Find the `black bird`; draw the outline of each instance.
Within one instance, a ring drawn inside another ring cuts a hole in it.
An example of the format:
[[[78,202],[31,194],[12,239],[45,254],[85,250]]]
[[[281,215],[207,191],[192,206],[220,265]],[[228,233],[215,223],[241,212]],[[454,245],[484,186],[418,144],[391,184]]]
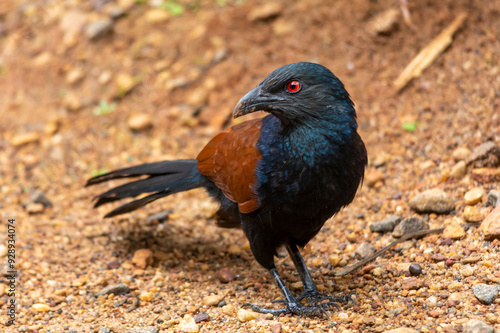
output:
[[[239,101],[234,111],[235,118],[260,110],[271,113],[265,117],[241,123],[217,135],[205,146],[196,159],[165,161],[135,166],[118,170],[90,179],[87,186],[113,179],[146,175],[150,177],[124,184],[99,195],[95,206],[145,193],[149,195],[116,208],[104,217],[109,217],[129,212],[167,195],[196,188],[203,187],[221,204],[217,214],[218,226],[242,228],[250,243],[251,249],[257,261],[270,272],[283,293],[285,307],[280,309],[262,308],[250,303],[244,304],[255,311],[276,315],[289,313],[310,316],[322,316],[326,308],[345,298],[321,295],[310,275],[298,248],[305,246],[320,230],[327,220],[352,201],[362,181],[367,161],[366,147],[358,133],[354,105],[342,82],[326,68],[318,64],[302,62],[287,65],[275,70]],[[291,293],[279,275],[274,262],[277,250],[285,246],[303,283],[304,291],[297,297]],[[307,300],[307,306],[301,303],[302,298]]]

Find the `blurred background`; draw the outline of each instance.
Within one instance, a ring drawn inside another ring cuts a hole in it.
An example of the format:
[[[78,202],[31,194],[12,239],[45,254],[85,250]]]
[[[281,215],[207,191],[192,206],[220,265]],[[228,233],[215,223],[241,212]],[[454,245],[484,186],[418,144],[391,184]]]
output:
[[[200,192],[182,194],[124,218],[140,236],[120,238],[117,247],[101,236],[124,231],[114,222],[102,223],[102,216],[110,207],[93,211],[91,200],[97,189],[82,189],[87,178],[119,167],[158,160],[195,157],[203,145],[218,132],[236,122],[230,116],[237,101],[275,68],[297,61],[318,62],[329,68],[342,80],[356,104],[360,132],[368,148],[370,162],[364,186],[352,206],[338,216],[352,235],[365,235],[366,225],[389,214],[409,212],[407,200],[421,190],[438,186],[460,199],[470,186],[480,184],[497,189],[500,179],[495,170],[486,178],[474,178],[469,164],[456,166],[484,142],[500,143],[500,19],[500,2],[475,0],[413,1],[394,0],[304,1],[187,0],[10,0],[0,2],[0,204],[1,226],[11,217],[20,221],[19,242],[26,258],[19,268],[24,270],[25,296],[21,303],[26,315],[21,321],[28,325],[34,321],[53,323],[55,315],[37,314],[29,305],[40,300],[53,300],[56,308],[69,296],[107,283],[95,281],[89,261],[100,257],[106,270],[110,261],[127,262],[137,248],[156,246],[154,239],[136,230],[148,213],[171,209],[172,230],[184,235],[188,245],[175,245],[191,249],[192,244],[221,240],[220,232],[209,222],[210,231],[197,231],[189,225],[205,226],[213,209]],[[436,53],[422,71],[414,70],[403,84],[394,83],[421,50],[429,46]],[[493,168],[499,165],[493,159],[479,166]],[[231,247],[225,240],[231,231],[224,231],[221,246]],[[73,308],[75,322],[86,317]],[[437,46],[431,42],[445,31]],[[53,289],[68,289],[54,297]],[[47,279],[54,281],[54,285],[44,286]],[[165,245],[166,254],[173,250]]]

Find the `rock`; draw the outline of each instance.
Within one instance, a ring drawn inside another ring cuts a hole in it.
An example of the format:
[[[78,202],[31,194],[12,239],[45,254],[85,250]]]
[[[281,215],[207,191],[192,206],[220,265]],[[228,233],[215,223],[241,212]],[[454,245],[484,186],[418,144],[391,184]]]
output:
[[[400,15],[400,11],[395,8],[391,8],[381,12],[377,14],[368,21],[367,26],[367,31],[373,35],[381,34],[386,35],[388,34],[396,27],[398,19]]]
[[[425,191],[417,195],[409,201],[410,208],[418,213],[428,213],[445,214],[451,212],[455,208],[455,204],[453,199],[445,192],[440,189],[437,188]]]
[[[107,263],[108,270],[109,269],[116,269],[120,267],[120,264],[118,260],[112,260]]]
[[[462,329],[462,333],[494,333],[494,328],[487,324],[479,320],[475,319],[472,319],[463,325]]]
[[[407,218],[403,220],[395,227],[393,233],[392,231],[392,236],[396,238],[399,238],[406,234],[411,233],[422,230],[426,230],[429,229],[429,224],[425,221],[424,220],[417,217],[410,217],[412,218]]]
[[[110,328],[105,327],[101,327],[101,329],[100,327],[98,333],[111,333],[111,332]]]
[[[410,278],[406,278],[401,281],[401,288],[405,290],[417,290],[422,287],[424,283],[423,280],[418,279],[414,277],[408,277]]]
[[[458,304],[464,300],[464,296],[463,294],[459,292],[454,292],[456,293],[451,293],[447,299]]]
[[[29,133],[18,134],[14,136],[11,140],[11,144],[14,146],[20,146],[39,141],[40,138],[38,133],[36,132],[27,132]]]
[[[462,263],[465,264],[477,263],[477,262],[481,261],[482,258],[481,257],[476,255],[477,256],[471,256],[467,257],[462,260]]]
[[[120,283],[121,284],[112,285],[107,287],[96,293],[96,296],[106,295],[111,294],[118,295],[123,294],[127,294],[130,290],[128,286],[126,284]]]
[[[488,214],[488,210],[486,208],[482,207],[483,208],[478,208],[474,206],[466,206],[464,210],[464,218],[469,222],[479,222],[483,221]]]
[[[134,255],[132,259],[132,263],[136,265],[135,266],[139,268],[144,269],[148,266],[152,265],[153,261],[153,252],[149,249],[140,249],[136,251],[135,251]]]
[[[110,19],[103,19],[105,20],[101,20],[90,23],[85,30],[86,37],[90,40],[96,40],[106,35],[107,34],[112,32],[113,28],[113,21]]]
[[[483,196],[487,195],[486,194],[485,190],[481,187],[475,187],[470,190],[464,195],[465,204],[468,205],[474,205],[482,200]]]
[[[417,276],[421,274],[422,273],[422,269],[420,265],[414,263],[409,266],[409,271],[412,276]]]
[[[83,103],[79,96],[75,93],[72,91],[68,91],[64,97],[62,102],[65,107],[71,111],[76,111],[82,108],[83,107]]]
[[[410,328],[404,327],[400,327],[402,328],[398,328],[385,331],[382,333],[417,333],[419,332],[415,330]]]
[[[486,165],[495,166],[500,159],[500,147],[496,143],[492,141],[488,141],[475,148],[472,152],[466,159],[465,161],[467,165],[474,163],[476,166],[482,167]],[[492,159],[496,159],[496,163],[493,161],[487,162]]]
[[[266,20],[274,18],[278,16],[282,13],[283,9],[283,4],[275,2],[271,2],[259,6],[253,9],[248,15],[248,20],[253,22]]]
[[[119,6],[114,6],[109,12],[109,14],[110,18],[115,20],[125,16],[126,12],[125,9]]]
[[[148,216],[147,221],[149,223],[155,221],[159,221],[157,222],[162,223],[168,220],[169,215],[172,213],[172,210],[165,210],[160,212],[152,214]]]
[[[356,249],[355,254],[356,258],[361,259],[363,259],[371,255],[377,251],[376,247],[370,244],[366,243],[363,243]]]
[[[433,255],[432,254],[431,259],[435,262],[441,262],[446,260],[447,259],[445,255],[441,253],[438,253]]]
[[[282,327],[280,323],[277,323],[277,324],[273,326],[272,333],[281,333],[282,331]]]
[[[244,322],[248,322],[248,321],[256,319],[258,317],[258,313],[248,310],[243,309],[239,309],[237,313],[237,317],[239,321]]]
[[[30,202],[41,204],[46,207],[52,207],[53,205],[52,203],[45,194],[45,193],[38,189],[35,189],[30,195]]]
[[[45,207],[45,206],[39,203],[28,203],[26,206],[26,210],[30,215],[40,214],[44,211]]]
[[[6,256],[8,252],[8,249],[6,245],[2,244],[0,244],[0,258]]]
[[[472,170],[471,175],[472,180],[473,180],[478,183],[483,185],[487,183],[499,182],[500,180],[500,168],[478,168]]]
[[[472,290],[474,295],[481,303],[486,304],[491,304],[496,296],[500,293],[500,285],[477,284],[472,286]]]
[[[48,305],[44,304],[33,304],[32,307],[35,311],[40,312],[46,312],[50,310],[50,307]]]
[[[481,224],[480,228],[483,233],[486,240],[500,239],[500,205],[490,212],[490,213],[484,220]]]
[[[450,172],[450,177],[457,179],[461,179],[462,178],[466,175],[467,171],[467,167],[465,162],[462,160],[461,160],[453,166]]]
[[[66,82],[69,84],[74,84],[78,82],[82,79],[83,79],[85,75],[84,71],[80,68],[79,67],[75,67],[66,74]]]
[[[142,131],[151,128],[153,125],[152,118],[149,114],[145,114],[141,113],[143,114],[133,114],[129,117],[128,121],[128,125],[131,130],[136,131]]]
[[[451,225],[447,226],[446,227],[443,232],[442,237],[445,238],[458,239],[463,238],[466,234],[465,230],[464,230],[460,224],[456,223],[452,223]]]
[[[368,187],[375,187],[376,184],[380,182],[380,184],[384,181],[385,177],[385,175],[377,169],[375,168],[371,168],[366,171],[365,176],[364,182],[366,183]]]
[[[331,254],[333,255],[329,255],[329,261],[332,266],[333,267],[334,267],[338,266],[341,260],[340,256],[336,254]]]
[[[140,301],[149,302],[152,300],[153,293],[144,291],[142,291],[139,296]]]
[[[489,204],[493,206],[494,207],[498,207],[496,206],[500,205],[500,190],[491,190],[488,194],[487,199]]]
[[[396,225],[400,223],[402,219],[400,216],[396,215],[392,215],[381,221],[375,222],[370,225],[370,230],[373,232],[381,233],[392,232]]]
[[[231,244],[227,250],[227,253],[234,255],[240,255],[242,252],[242,250],[240,246],[236,244]]]
[[[120,73],[116,76],[115,80],[115,83],[118,89],[118,94],[119,96],[123,96],[127,94],[136,84],[137,83],[132,76],[126,73]]]
[[[224,299],[227,294],[227,292],[225,293],[220,293],[216,295],[212,295],[204,297],[202,301],[203,303],[204,304],[208,306],[213,306],[217,305]]]
[[[179,322],[177,326],[178,329],[183,332],[188,333],[195,333],[199,332],[199,327],[196,323],[193,317],[189,316],[190,315],[185,315]]]
[[[153,326],[149,326],[145,327],[135,327],[129,330],[125,331],[125,333],[157,333],[159,332],[158,328],[157,328]]]
[[[234,280],[236,277],[235,273],[231,270],[227,268],[222,268],[216,272],[216,275],[220,282],[224,283],[228,283]]]
[[[200,312],[194,316],[194,320],[196,324],[197,323],[204,321],[209,321],[210,317],[209,316],[206,312]]]
[[[147,22],[152,23],[160,23],[168,21],[170,19],[170,15],[167,10],[159,9],[150,9],[145,13],[144,17]]]
[[[466,159],[471,153],[471,152],[468,148],[464,147],[458,147],[460,148],[456,148],[452,153],[451,157],[456,161],[461,161]]]

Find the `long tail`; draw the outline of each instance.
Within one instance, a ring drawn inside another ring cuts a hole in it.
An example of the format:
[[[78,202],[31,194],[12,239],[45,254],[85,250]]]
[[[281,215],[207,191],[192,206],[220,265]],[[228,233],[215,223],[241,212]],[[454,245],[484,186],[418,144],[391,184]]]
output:
[[[85,186],[89,186],[114,179],[142,176],[148,175],[150,177],[133,181],[111,189],[101,194],[96,197],[97,201],[93,207],[97,207],[107,203],[129,197],[134,197],[144,193],[152,193],[152,194],[130,202],[115,209],[105,215],[105,218],[114,216],[132,211],[153,201],[171,194],[189,190],[207,185],[208,179],[203,176],[197,169],[197,161],[193,159],[186,160],[164,161],[160,162],[143,164],[127,168],[117,170],[89,179]]]

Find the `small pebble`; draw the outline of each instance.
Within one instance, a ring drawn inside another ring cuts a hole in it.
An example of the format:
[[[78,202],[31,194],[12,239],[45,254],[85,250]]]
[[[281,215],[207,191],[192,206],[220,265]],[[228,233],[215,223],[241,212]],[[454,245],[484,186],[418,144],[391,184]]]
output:
[[[222,294],[212,295],[204,297],[202,301],[204,305],[211,306],[218,305],[225,297],[226,296],[224,293],[220,293]]]
[[[277,323],[277,324],[273,326],[272,333],[281,333],[282,331],[282,327],[280,323]]]
[[[414,264],[414,263],[409,266],[409,271],[412,276],[417,276],[421,274],[422,273],[422,269],[420,265],[418,264]]]
[[[475,148],[472,152],[466,159],[465,161],[467,165],[477,162],[481,162],[483,159],[487,159],[488,155],[498,156],[496,157],[500,159],[500,147],[496,143],[492,141],[488,141]],[[478,166],[483,167],[482,163],[476,163]]]
[[[418,279],[414,277],[408,277],[410,278],[406,278],[401,281],[401,288],[404,290],[417,290],[422,287],[424,283],[423,280]]]
[[[39,141],[40,138],[38,133],[36,132],[27,132],[29,133],[19,134],[17,135],[12,138],[11,143],[14,146],[21,146],[30,143]]]
[[[45,193],[38,189],[35,189],[30,195],[30,201],[34,203],[38,203],[41,204],[46,207],[51,207],[53,206],[52,202],[48,198]]]
[[[474,295],[481,303],[486,304],[491,304],[496,296],[500,293],[500,285],[475,284],[477,285],[472,286],[472,290]]]
[[[487,195],[486,194],[485,190],[481,187],[475,187],[468,191],[464,196],[465,204],[468,205],[474,205],[482,200],[483,196]]]
[[[455,161],[459,161],[464,160],[471,154],[471,152],[468,148],[462,147],[458,147],[460,148],[456,148],[452,153],[452,157]]]
[[[30,203],[26,205],[26,210],[28,213],[33,215],[42,213],[44,211],[45,207],[43,204],[37,203]]]
[[[377,251],[376,247],[370,244],[366,243],[362,243],[356,250],[355,253],[355,257],[358,259],[363,259],[371,255]]]
[[[220,282],[224,283],[228,283],[234,280],[235,280],[236,276],[234,272],[231,270],[227,268],[222,268],[216,272],[216,275]]]
[[[466,206],[464,209],[464,219],[468,221],[469,222],[479,222],[483,221],[488,214],[488,211],[483,207],[479,208],[476,206]]]
[[[446,260],[446,256],[441,253],[438,253],[433,255],[432,254],[431,259],[435,262],[439,262],[444,261]]]
[[[140,249],[136,251],[135,251],[134,255],[132,259],[132,263],[137,267],[141,269],[145,269],[148,266],[152,265],[153,261],[153,252],[149,249]]]
[[[494,207],[494,208],[500,205],[500,190],[493,190],[489,192],[487,197],[488,201],[488,203]]]
[[[40,312],[46,312],[50,310],[50,307],[48,305],[44,304],[33,304],[32,307],[35,311]]]
[[[258,317],[258,313],[255,312],[250,310],[240,309],[239,309],[237,313],[237,317],[240,322],[248,322],[248,321],[256,319]]]
[[[145,114],[141,113],[142,114],[134,114],[130,116],[127,123],[129,128],[134,131],[141,131],[146,130],[152,127],[153,125],[152,118],[149,114]]]
[[[92,40],[96,40],[111,32],[113,29],[113,21],[109,19],[105,19],[90,23],[87,27],[85,31],[85,33],[88,39]]]
[[[116,269],[120,267],[120,264],[118,260],[112,260],[107,263],[108,270],[109,269]]]
[[[418,231],[425,230],[429,229],[429,224],[425,221],[424,220],[417,217],[411,217],[403,220],[395,227],[392,233],[392,236],[396,238],[400,238],[404,235]]]
[[[111,332],[110,328],[105,327],[101,327],[98,332],[99,333],[109,333]]]
[[[159,9],[150,9],[145,13],[144,18],[147,22],[152,23],[162,23],[167,21],[170,19],[170,15],[167,10]]]
[[[194,319],[195,323],[198,323],[203,321],[207,321],[211,318],[209,316],[206,312],[200,312],[194,316]]]
[[[388,217],[381,221],[375,222],[370,225],[370,230],[373,232],[381,233],[392,232],[394,229],[396,225],[400,223],[402,219],[400,216],[396,215],[392,215]]]
[[[96,296],[112,294],[116,295],[125,294],[129,292],[129,288],[126,284],[120,283],[121,284],[112,285],[107,287],[96,293]]]
[[[463,325],[462,329],[462,333],[494,333],[494,328],[491,326],[482,321],[475,319],[470,319],[468,322]]]
[[[460,179],[464,177],[465,176],[467,172],[467,168],[466,164],[463,160],[461,161],[460,161],[453,166],[450,172],[450,177],[457,179]]]
[[[463,228],[460,224],[454,223],[452,224],[447,226],[444,230],[442,236],[445,238],[458,239],[463,238],[466,234],[465,230]]]
[[[177,326],[178,329],[183,332],[188,333],[195,333],[199,332],[199,327],[196,323],[194,318],[188,315],[186,315],[182,318]]]
[[[140,293],[139,298],[142,301],[146,302],[150,302],[152,299],[153,293],[144,291]]]
[[[399,328],[383,331],[383,333],[417,333],[419,332],[415,330],[410,328],[405,327],[401,327]]]
[[[125,331],[125,333],[157,333],[159,332],[158,328],[157,328],[153,326],[149,326],[145,327],[135,327],[129,330]]]
[[[417,195],[408,202],[410,208],[418,213],[428,213],[445,214],[451,212],[455,207],[455,203],[452,197],[450,197],[447,193],[440,189],[436,188],[429,190],[425,191]]]
[[[484,220],[481,224],[480,227],[485,239],[488,240],[500,239],[500,205],[490,212],[490,213]]]
[[[259,6],[253,9],[248,15],[248,20],[253,22],[267,20],[278,16],[282,13],[283,9],[283,5],[280,3],[271,2]]]

